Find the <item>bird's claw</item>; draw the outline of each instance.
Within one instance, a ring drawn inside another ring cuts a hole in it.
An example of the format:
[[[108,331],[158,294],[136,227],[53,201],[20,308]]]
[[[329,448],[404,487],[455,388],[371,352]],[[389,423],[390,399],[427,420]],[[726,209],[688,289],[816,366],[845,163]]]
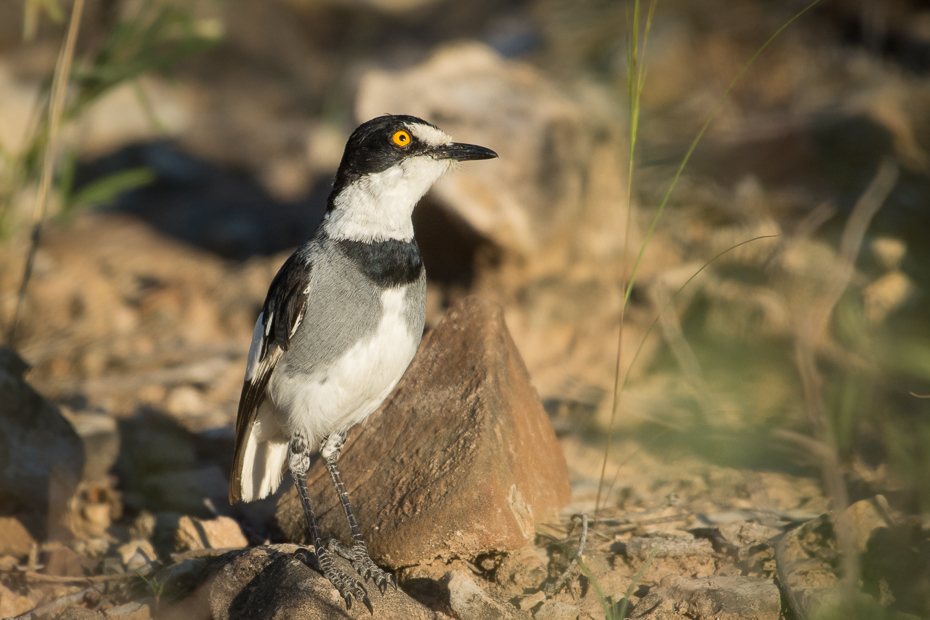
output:
[[[316,554],[319,567],[323,575],[336,589],[345,601],[347,610],[351,611],[353,600],[361,601],[373,616],[373,607],[364,585],[357,579],[345,573],[336,567],[330,554],[326,549],[318,549]]]
[[[370,557],[364,544],[357,543],[351,547],[346,547],[336,540],[330,540],[329,549],[349,561],[358,574],[366,581],[372,580],[384,596],[389,584],[396,592],[397,586],[395,578],[376,565]]]

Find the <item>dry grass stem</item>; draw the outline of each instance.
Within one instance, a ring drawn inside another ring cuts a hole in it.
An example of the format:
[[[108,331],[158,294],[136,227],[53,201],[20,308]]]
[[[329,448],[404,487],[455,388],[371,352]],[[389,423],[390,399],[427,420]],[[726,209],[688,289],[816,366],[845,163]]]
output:
[[[10,325],[7,340],[9,345],[13,347],[20,317],[40,238],[41,226],[46,214],[48,198],[54,171],[54,164],[57,153],[59,126],[66,96],[77,37],[85,0],[75,0],[72,10],[67,35],[58,58],[52,84],[48,117],[48,139],[46,143],[39,186],[33,210],[31,241],[13,318]]]
[[[856,259],[869,225],[897,182],[899,171],[894,161],[887,159],[882,162],[876,175],[853,209],[843,233],[838,257],[823,294],[816,299],[806,317],[799,317],[795,346],[795,357],[803,387],[806,409],[817,439],[822,447],[821,467],[826,492],[832,501],[837,539],[842,556],[843,585],[851,591],[857,591],[860,571],[857,545],[852,525],[844,511],[850,504],[838,452],[836,440],[822,394],[822,378],[817,366],[816,353],[818,345],[827,339],[827,329],[832,312],[852,278]]]

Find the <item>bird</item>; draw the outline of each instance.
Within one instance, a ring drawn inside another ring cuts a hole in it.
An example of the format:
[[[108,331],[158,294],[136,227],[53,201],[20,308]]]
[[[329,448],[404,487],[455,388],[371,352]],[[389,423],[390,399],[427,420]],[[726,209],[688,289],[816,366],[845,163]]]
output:
[[[280,486],[286,469],[295,484],[306,519],[319,571],[338,590],[349,610],[356,599],[374,613],[364,584],[335,565],[333,553],[348,559],[359,576],[376,584],[382,594],[397,581],[372,561],[336,464],[350,428],[370,416],[390,394],[414,357],[423,333],[426,311],[426,273],[414,235],[412,213],[421,198],[440,177],[461,162],[498,158],[493,150],[472,144],[456,143],[438,127],[413,115],[382,115],[361,124],[349,137],[327,202],[326,215],[315,233],[285,261],[272,281],[253,332],[238,409],[234,458],[230,479],[229,503],[266,498]],[[316,446],[333,482],[350,527],[353,542],[349,548],[334,540],[322,544],[306,483],[312,449]]]

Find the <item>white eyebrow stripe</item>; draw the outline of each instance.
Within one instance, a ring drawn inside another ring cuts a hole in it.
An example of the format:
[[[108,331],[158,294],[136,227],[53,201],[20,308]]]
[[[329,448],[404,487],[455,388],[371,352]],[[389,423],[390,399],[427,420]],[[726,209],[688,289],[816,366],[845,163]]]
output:
[[[431,146],[449,145],[452,141],[451,137],[437,128],[426,125],[418,124],[405,124],[410,132],[420,140]]]

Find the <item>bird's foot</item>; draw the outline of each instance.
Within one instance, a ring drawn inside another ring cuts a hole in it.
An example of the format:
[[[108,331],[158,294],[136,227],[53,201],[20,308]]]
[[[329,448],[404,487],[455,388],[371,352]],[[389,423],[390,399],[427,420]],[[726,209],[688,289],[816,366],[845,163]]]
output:
[[[396,591],[397,583],[393,576],[376,565],[371,558],[364,543],[357,543],[351,547],[346,547],[333,538],[328,544],[329,550],[348,560],[359,575],[363,577],[366,581],[371,580],[375,583],[383,596],[389,584]]]
[[[345,601],[347,609],[351,610],[353,600],[360,600],[365,606],[373,615],[373,608],[366,590],[360,581],[354,577],[345,573],[336,566],[330,551],[325,548],[317,548],[316,557],[319,570],[328,581],[334,586]]]

